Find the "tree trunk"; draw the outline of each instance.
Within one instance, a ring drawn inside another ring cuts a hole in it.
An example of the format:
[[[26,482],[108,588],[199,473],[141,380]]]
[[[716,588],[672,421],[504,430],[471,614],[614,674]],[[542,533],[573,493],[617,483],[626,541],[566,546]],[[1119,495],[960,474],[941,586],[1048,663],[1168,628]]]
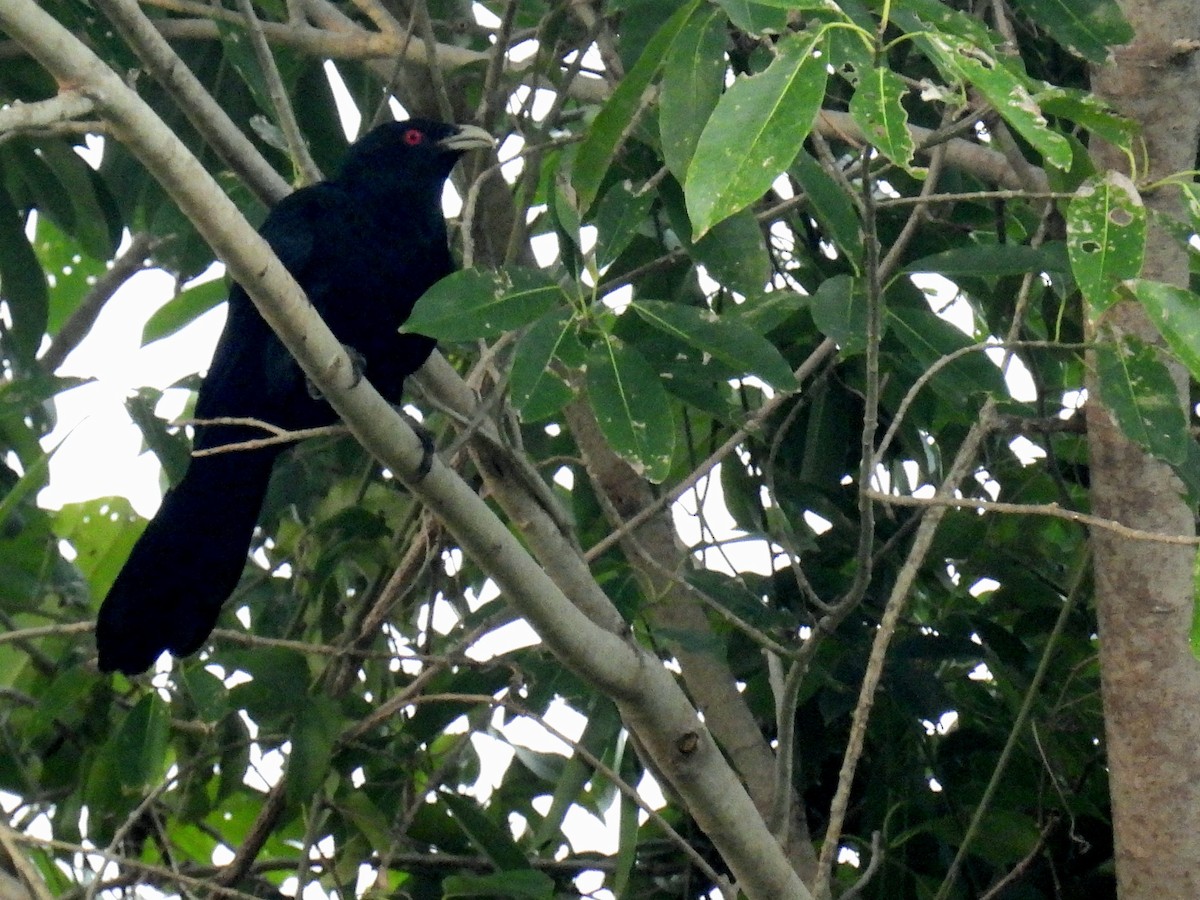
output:
[[[1095,587],[1100,629],[1100,654],[1118,883],[1122,900],[1200,897],[1200,665],[1190,651],[1188,639],[1192,616],[1194,548],[1131,540],[1098,531],[1093,532]],[[1194,43],[1200,35],[1200,6],[1193,0],[1122,0],[1122,7],[1137,36],[1131,44],[1117,50],[1114,61],[1093,71],[1093,90],[1142,126],[1149,168],[1141,184],[1194,167],[1200,125],[1200,60]],[[1144,530],[1169,534],[1194,534],[1194,516],[1171,469],[1126,440],[1097,401],[1093,385],[1088,411],[1093,512]],[[1187,286],[1189,270],[1186,252],[1160,229],[1149,234],[1143,277]],[[1138,305],[1128,302],[1112,307],[1093,327],[1105,326],[1106,333],[1134,334],[1147,341],[1160,341]],[[1094,142],[1093,157],[1099,170],[1129,170],[1125,155]],[[1178,191],[1163,188],[1146,197],[1147,206],[1160,213],[1178,213]],[[1177,364],[1173,369],[1182,402],[1187,402],[1188,374]]]

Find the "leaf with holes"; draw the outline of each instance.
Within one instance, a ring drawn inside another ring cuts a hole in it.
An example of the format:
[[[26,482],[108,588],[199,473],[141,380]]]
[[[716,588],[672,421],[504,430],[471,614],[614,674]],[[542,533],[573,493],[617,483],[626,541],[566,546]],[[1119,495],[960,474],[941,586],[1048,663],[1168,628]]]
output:
[[[1111,170],[1102,176],[1095,176],[1079,187],[1067,210],[1067,248],[1074,276],[1094,315],[1099,315],[1119,299],[1118,286],[1121,281],[1137,277],[1141,269],[1145,250],[1146,228],[1146,212],[1137,189],[1125,175]]]
[[[911,165],[915,146],[908,124],[908,115],[900,102],[908,89],[906,83],[894,72],[886,68],[874,68],[862,73],[849,107],[851,115],[872,144],[885,156],[911,173],[923,177],[924,169]]]
[[[1064,170],[1070,167],[1073,156],[1070,142],[1050,126],[1026,83],[1027,77],[1008,68],[1011,63],[989,46],[978,45],[967,39],[943,32],[926,36],[919,41],[945,76],[974,86],[993,106],[1000,115],[1053,167]]]

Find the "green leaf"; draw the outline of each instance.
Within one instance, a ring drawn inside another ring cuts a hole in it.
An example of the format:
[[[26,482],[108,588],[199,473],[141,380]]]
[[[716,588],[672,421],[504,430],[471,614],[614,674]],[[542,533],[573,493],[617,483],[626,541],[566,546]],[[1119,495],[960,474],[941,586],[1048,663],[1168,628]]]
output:
[[[893,4],[891,12],[892,22],[911,34],[939,33],[962,38],[990,52],[995,50],[994,33],[989,30],[982,18],[969,15],[946,4],[940,0],[903,0],[902,4]]]
[[[299,705],[291,733],[291,750],[288,758],[286,792],[290,803],[301,804],[311,802],[317,794],[329,772],[335,742],[342,724],[341,713],[334,699],[317,694],[309,697],[305,703]]]
[[[552,800],[533,837],[533,846],[543,849],[561,835],[563,822],[571,806],[579,802],[587,781],[597,775],[594,767],[583,760],[579,753],[573,753],[556,779]],[[587,723],[578,745],[600,758],[618,744],[621,728],[620,717],[614,704],[605,697],[595,697],[587,710]]]
[[[868,309],[866,295],[858,281],[847,275],[838,275],[823,281],[813,296],[810,306],[814,321],[822,333],[836,342],[843,356],[850,356],[864,352],[867,344],[866,338]]]
[[[66,505],[53,514],[53,528],[57,537],[70,543],[76,552],[75,565],[86,579],[93,594],[99,596],[104,595],[125,563],[144,522],[134,511],[125,497],[99,499]]]
[[[1185,182],[1179,185],[1182,191],[1190,223],[1192,233],[1200,232],[1200,184],[1193,182]]]
[[[752,6],[770,7],[794,10],[821,11],[827,12],[838,11],[831,8],[835,5],[828,0],[753,0]],[[722,7],[727,4],[721,3]]]
[[[715,225],[689,248],[691,255],[706,267],[710,275],[724,286],[745,296],[761,292],[771,274],[771,264],[762,229],[752,211],[745,209],[732,215]]]
[[[225,56],[245,84],[259,109],[267,117],[272,129],[277,131],[277,114],[268,84],[244,23],[235,24],[217,19],[216,24]],[[273,50],[276,66],[285,85],[294,81],[298,65],[295,58],[280,52],[276,46]],[[286,151],[286,141],[280,140],[278,146]],[[262,130],[258,134],[263,137]]]
[[[140,430],[145,445],[158,459],[162,465],[169,484],[174,485],[181,481],[191,461],[191,444],[183,430],[160,418],[155,413],[155,409],[162,396],[162,391],[146,387],[126,398],[125,407],[133,423]]]
[[[490,898],[512,898],[516,900],[552,900],[556,896],[554,880],[546,873],[530,870],[500,872],[484,875],[450,875],[443,880],[441,888],[441,898],[477,897]]]
[[[943,320],[927,309],[897,306],[889,306],[885,312],[885,322],[891,334],[902,343],[919,367],[927,370],[945,356],[975,343],[961,331]],[[1005,386],[999,370],[981,350],[963,355],[940,370],[933,378],[931,386],[952,402],[961,402],[967,394],[978,393],[1004,396]]]
[[[751,0],[717,0],[718,5],[725,11],[734,26],[750,35],[781,34],[787,27],[787,11],[779,9],[777,4],[758,3]]]
[[[669,223],[691,257],[706,268],[711,277],[737,293],[748,296],[760,293],[771,275],[771,263],[762,229],[752,211],[748,209],[741,210],[718,223],[697,241],[693,238],[693,226],[686,208],[684,195],[677,182],[666,178],[661,185],[658,194]]]
[[[46,279],[37,257],[25,236],[24,217],[17,209],[8,193],[0,186],[0,295],[8,305],[12,321],[9,334],[14,349],[24,362],[32,364],[46,330],[48,321],[49,293]]]
[[[734,371],[756,376],[780,391],[794,389],[797,384],[791,368],[775,346],[743,324],[723,318],[710,310],[659,301],[642,300],[633,302],[631,308],[650,325],[726,365]]]
[[[1151,454],[1175,466],[1182,465],[1187,459],[1190,439],[1187,420],[1173,379],[1154,348],[1131,336],[1125,336],[1119,344],[1104,344],[1097,348],[1095,358],[1100,398],[1126,437]]]
[[[827,78],[827,59],[817,51],[823,43],[823,30],[788,35],[776,45],[776,57],[766,70],[755,76],[739,78],[722,97],[699,138],[685,184],[687,207],[696,236],[701,236],[715,224],[759,199],[779,174],[796,159],[823,100]]]
[[[955,80],[955,76],[976,87],[1006,121],[1041,154],[1047,163],[1059,169],[1068,169],[1072,162],[1072,149],[1068,140],[1050,127],[1025,83],[1024,74],[1017,75],[1007,67],[1008,60],[993,49],[945,32],[925,36],[919,41],[946,77]]]
[[[1037,100],[1044,114],[1066,118],[1082,126],[1093,135],[1101,137],[1115,146],[1128,149],[1140,129],[1137,123],[1116,113],[1095,96],[1078,89],[1055,87],[1046,88],[1037,92]]]
[[[95,282],[106,270],[105,262],[88,254],[80,243],[64,232],[47,216],[39,215],[33,246],[49,284],[48,330],[54,335],[78,307]]]
[[[819,162],[803,150],[796,159],[790,171],[806,194],[808,199],[806,209],[820,224],[825,237],[832,241],[845,256],[848,262],[857,270],[862,257],[863,249],[861,224],[856,207],[837,182],[824,169]]]
[[[617,801],[619,813],[619,829],[615,871],[611,884],[614,895],[620,897],[628,896],[628,885],[636,864],[638,853],[638,822],[640,810],[637,804],[622,794],[618,794]]]
[[[51,458],[61,445],[69,433],[52,448],[42,453],[32,465],[28,466],[17,482],[0,497],[0,534],[4,533],[4,528],[9,518],[20,506],[23,500],[33,492],[45,486]]]
[[[530,868],[524,853],[504,828],[499,826],[487,816],[475,799],[445,791],[437,794],[438,802],[443,803],[450,809],[455,820],[469,838],[491,861],[496,867],[504,872],[524,871]]]
[[[850,114],[862,129],[868,140],[886,157],[913,174],[923,173],[924,169],[912,166],[915,145],[908,127],[908,115],[900,102],[909,88],[902,78],[890,69],[877,67],[861,74],[849,107]]]
[[[602,432],[614,451],[628,461],[641,474],[653,482],[661,482],[669,472],[675,444],[675,428],[668,396],[653,369],[635,349],[608,335],[602,335],[601,339],[588,355],[586,370],[589,399]]]
[[[1067,247],[1074,276],[1094,316],[1100,314],[1119,299],[1118,286],[1121,281],[1140,275],[1145,250],[1146,228],[1146,212],[1136,188],[1126,175],[1111,170],[1103,175],[1091,178],[1078,189],[1067,210]]]
[[[906,265],[903,271],[911,273],[925,272],[939,274],[951,279],[964,276],[989,278],[1047,272],[1066,272],[1070,265],[1064,246],[1058,243],[1048,243],[1036,248],[1020,244],[967,245],[916,260]]]
[[[526,331],[517,344],[512,359],[509,386],[512,402],[524,421],[537,421],[558,411],[572,396],[571,390],[551,368],[552,362],[559,357],[565,343],[576,341],[571,314],[566,310],[552,310]]]
[[[174,334],[226,299],[228,295],[228,288],[224,278],[216,278],[188,288],[182,291],[152,314],[144,325],[141,340],[143,346],[152,342]]]
[[[144,695],[123,719],[118,729],[111,737],[106,750],[118,764],[115,770],[122,786],[129,791],[136,791],[158,781],[166,770],[166,754],[169,731],[169,709],[156,693],[151,692]]]
[[[1200,296],[1191,291],[1171,285],[1138,279],[1125,282],[1166,341],[1177,358],[1187,367],[1193,379],[1200,380]]]
[[[492,338],[530,323],[550,309],[563,295],[557,283],[547,274],[538,270],[511,266],[496,270],[469,269],[456,272],[439,281],[422,296],[402,330],[407,333],[423,334],[445,342]]]
[[[596,198],[603,180],[635,117],[641,109],[646,91],[680,31],[699,4],[699,0],[692,0],[675,11],[648,42],[636,64],[631,68],[587,129],[586,136],[574,158],[572,181],[577,195],[578,209],[586,212]]]
[[[664,63],[660,100],[659,121],[663,158],[671,172],[682,184],[704,126],[719,101],[723,87],[726,69],[724,50],[728,39],[726,17],[718,7],[701,11],[689,20],[681,31]]]
[[[770,604],[747,588],[743,581],[721,572],[706,570],[695,570],[686,575],[687,582],[705,594],[742,621],[764,630],[779,627],[783,617],[777,608],[772,608]]]
[[[1093,63],[1104,63],[1108,59],[1108,46],[1128,43],[1134,36],[1133,30],[1125,20],[1116,0],[1016,0],[1016,5],[1037,22],[1062,46]]]
[[[596,263],[600,269],[604,269],[617,259],[643,227],[647,224],[655,196],[653,191],[635,192],[629,182],[618,182],[611,187],[594,207],[594,213],[591,220],[597,230]]]

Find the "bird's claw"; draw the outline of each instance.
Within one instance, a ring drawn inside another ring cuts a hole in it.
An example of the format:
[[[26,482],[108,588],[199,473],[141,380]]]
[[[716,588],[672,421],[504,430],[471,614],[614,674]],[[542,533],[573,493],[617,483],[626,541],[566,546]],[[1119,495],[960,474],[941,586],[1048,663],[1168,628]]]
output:
[[[367,363],[366,357],[355,348],[347,344],[342,344],[343,348],[351,362],[352,381],[350,387],[355,388],[363,379]],[[321,400],[323,396],[320,390],[309,376],[305,376],[305,382],[308,395],[314,400]]]
[[[411,477],[410,482],[416,484],[423,480],[431,470],[435,452],[435,445],[432,434],[427,430],[423,424],[400,407],[397,411],[410,427],[422,445],[422,458]]]

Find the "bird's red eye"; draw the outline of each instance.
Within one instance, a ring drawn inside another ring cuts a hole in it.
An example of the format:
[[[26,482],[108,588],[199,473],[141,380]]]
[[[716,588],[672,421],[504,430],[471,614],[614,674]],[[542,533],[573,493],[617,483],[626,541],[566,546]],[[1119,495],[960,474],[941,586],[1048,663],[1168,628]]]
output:
[[[425,136],[423,132],[416,128],[406,130],[403,135],[403,139],[406,144],[410,146],[417,146],[424,142]]]

